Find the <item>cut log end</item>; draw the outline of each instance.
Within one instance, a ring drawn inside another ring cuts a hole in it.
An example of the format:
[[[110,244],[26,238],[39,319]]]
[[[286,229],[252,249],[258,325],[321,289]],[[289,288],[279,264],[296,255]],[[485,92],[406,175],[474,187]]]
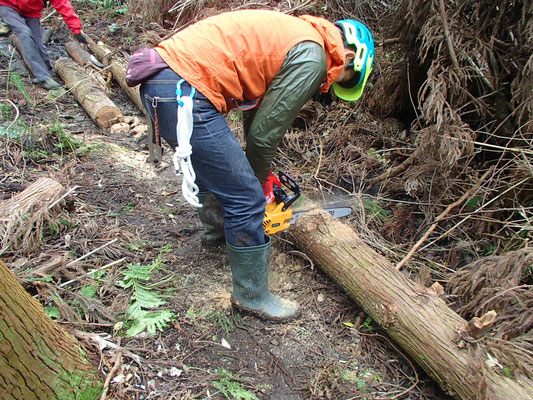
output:
[[[122,114],[116,107],[110,106],[105,106],[99,110],[96,114],[96,121],[98,125],[104,128],[108,128],[117,123],[121,122],[122,118]]]

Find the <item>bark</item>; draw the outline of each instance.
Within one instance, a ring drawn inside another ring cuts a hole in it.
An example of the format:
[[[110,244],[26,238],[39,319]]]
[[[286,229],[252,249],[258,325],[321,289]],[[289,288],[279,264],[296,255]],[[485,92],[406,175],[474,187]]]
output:
[[[134,88],[128,86],[125,81],[126,69],[128,61],[122,57],[116,56],[114,51],[113,51],[108,47],[102,44],[98,44],[88,37],[87,38],[90,49],[104,66],[110,70],[114,78],[119,84],[128,97],[134,102],[139,109],[144,112],[144,107],[142,104],[140,96],[139,86],[133,87]]]
[[[60,58],[55,63],[54,67],[56,71],[94,122],[102,128],[108,128],[122,119],[122,113],[110,99],[96,81],[90,76],[79,66],[71,60],[67,58]]]
[[[40,204],[48,207],[52,201],[61,193],[64,191],[63,186],[58,182],[50,178],[42,177],[44,178],[40,178],[22,191],[10,199],[0,203],[0,217],[2,218],[10,216],[17,210],[26,210],[30,204]]]
[[[95,66],[91,60],[91,54],[86,50],[77,42],[73,41],[68,41],[65,45],[66,50],[69,55],[79,66],[83,67],[87,74],[88,74],[98,82],[100,86],[104,91],[108,91],[108,87],[105,80],[103,75],[99,68]]]
[[[521,376],[515,380],[500,374],[489,366],[489,351],[480,343],[474,344],[466,334],[467,322],[448,307],[445,302],[432,291],[412,281],[395,269],[387,259],[374,251],[358,237],[355,232],[323,211],[314,211],[307,214],[295,223],[288,232],[291,239],[365,310],[388,334],[398,344],[445,390],[453,396],[460,399],[520,399],[533,398],[533,384]]]
[[[60,399],[98,399],[102,390],[103,379],[85,357],[79,344],[74,337],[52,321],[44,311],[41,305],[25,291],[1,260],[0,263],[0,391],[4,399],[41,399],[45,400]]]

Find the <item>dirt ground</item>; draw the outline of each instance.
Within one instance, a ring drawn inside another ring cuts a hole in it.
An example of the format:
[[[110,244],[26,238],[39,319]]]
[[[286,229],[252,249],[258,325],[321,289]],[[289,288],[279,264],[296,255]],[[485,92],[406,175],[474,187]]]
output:
[[[168,148],[162,165],[154,166],[146,162],[148,155],[145,134],[116,133],[98,128],[69,93],[50,93],[31,85],[29,76],[20,58],[2,36],[0,51],[2,70],[0,76],[1,99],[10,99],[17,105],[21,120],[45,138],[58,121],[64,131],[91,149],[87,154],[57,154],[42,158],[16,157],[7,143],[4,150],[0,186],[2,199],[9,198],[42,176],[52,177],[72,191],[66,202],[68,223],[56,234],[49,237],[41,250],[24,258],[8,259],[8,264],[26,288],[46,306],[59,311],[53,317],[70,331],[78,330],[102,337],[123,349],[111,382],[109,398],[126,399],[306,399],[449,399],[428,377],[399,351],[370,319],[364,319],[356,330],[354,325],[361,313],[359,307],[317,268],[311,268],[308,261],[297,252],[282,233],[273,237],[270,289],[301,304],[303,312],[299,319],[286,324],[275,324],[235,312],[230,305],[231,277],[224,246],[206,249],[200,245],[201,226],[195,211],[180,196],[180,182],[170,164]],[[147,284],[167,302],[161,307],[174,313],[173,321],[153,335],[144,333],[132,338],[125,336],[124,315],[132,294],[118,284],[128,267],[135,264],[155,265]],[[83,14],[86,34],[130,52],[136,45],[140,28],[129,22],[112,31],[112,24],[84,10]],[[108,348],[99,350],[91,340],[84,340],[87,351],[103,373],[108,375],[117,361],[117,352]],[[49,45],[53,60],[66,55],[64,44],[69,35],[66,25],[59,21],[47,25],[54,30]],[[140,124],[145,122],[142,114],[117,86],[111,86],[108,94],[124,113],[137,118]],[[47,279],[33,277],[31,270],[59,255],[65,260]],[[14,72],[18,73],[33,105],[7,80]],[[121,262],[89,277],[78,278],[85,272],[124,258]],[[69,267],[67,263],[104,245],[103,249]],[[75,278],[79,279],[63,288],[60,284]]]

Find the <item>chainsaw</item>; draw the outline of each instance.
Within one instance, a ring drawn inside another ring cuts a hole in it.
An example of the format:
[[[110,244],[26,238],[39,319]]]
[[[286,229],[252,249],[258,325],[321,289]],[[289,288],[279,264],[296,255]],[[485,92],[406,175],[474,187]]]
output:
[[[273,192],[275,199],[272,203],[266,205],[265,214],[263,224],[265,234],[270,235],[288,229],[292,223],[303,216],[308,210],[299,210],[293,211],[292,206],[295,201],[299,198],[301,194],[299,186],[296,181],[283,172],[279,171],[279,179],[281,183],[285,188],[291,190],[288,195],[282,187],[274,185]],[[350,207],[327,207],[323,209],[333,216],[337,218],[349,215],[352,211]]]

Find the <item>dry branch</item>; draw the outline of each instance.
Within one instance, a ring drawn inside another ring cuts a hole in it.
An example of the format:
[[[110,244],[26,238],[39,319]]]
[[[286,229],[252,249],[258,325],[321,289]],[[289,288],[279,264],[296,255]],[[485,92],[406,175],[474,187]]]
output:
[[[473,186],[466,192],[457,200],[451,204],[437,217],[435,221],[426,232],[412,248],[404,258],[397,264],[396,269],[400,270],[404,264],[408,261],[422,244],[429,236],[437,226],[439,222],[447,216],[453,209],[461,204],[468,198],[478,189],[480,184],[494,171],[490,167],[480,179],[477,184]]]
[[[412,281],[396,270],[388,260],[375,252],[357,236],[354,231],[323,211],[309,212],[291,227],[289,234],[291,239],[362,307],[367,314],[373,319],[447,392],[460,399],[513,399],[532,398],[533,384],[520,376],[515,380],[501,374],[488,366],[490,355],[487,349],[480,343],[471,347],[466,343],[468,323],[452,310],[432,291]]]
[[[63,186],[55,180],[48,178],[41,178],[20,193],[9,199],[0,203],[0,228],[1,244],[0,255],[9,250],[11,252],[19,252],[26,255],[30,253],[41,246],[42,242],[42,231],[46,225],[46,221],[50,218],[50,205],[55,203],[61,196],[64,191]]]
[[[449,27],[446,15],[444,0],[439,0],[439,13],[441,17],[443,25],[444,33],[452,62],[455,68],[458,69],[460,68],[455,51],[453,44]]]
[[[79,66],[68,58],[60,58],[55,63],[54,67],[56,71],[94,122],[99,126],[103,128],[108,128],[122,119],[122,113],[109,98],[100,86],[98,82],[85,72],[83,68]]]

